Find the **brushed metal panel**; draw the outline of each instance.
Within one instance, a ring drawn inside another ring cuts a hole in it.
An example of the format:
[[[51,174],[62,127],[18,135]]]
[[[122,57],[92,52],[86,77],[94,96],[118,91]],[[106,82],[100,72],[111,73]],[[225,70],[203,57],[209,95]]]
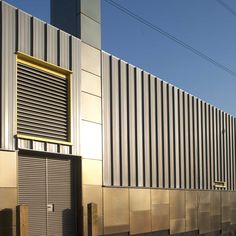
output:
[[[120,182],[121,178],[120,173],[120,134],[119,130],[120,130],[119,124],[120,126],[119,119],[120,116],[119,111],[119,104],[120,100],[119,95],[119,61],[116,57],[111,57],[112,61],[111,62],[111,92],[112,114],[111,118],[112,126],[112,156],[113,180],[113,185],[118,186],[120,186]]]
[[[185,232],[186,228],[185,230],[185,219],[172,219],[170,222],[170,234],[174,234],[181,233]]]
[[[33,18],[33,56],[44,60],[45,58],[45,23],[37,19]]]
[[[202,212],[198,213],[198,220],[199,234],[202,234],[211,232],[211,224],[208,222],[212,222],[211,221],[210,213],[208,212]]]
[[[230,197],[231,213],[231,224],[236,224],[236,192],[230,192]]]
[[[144,131],[143,126],[144,118],[143,97],[143,79],[141,74],[141,70],[136,70],[136,76],[135,80],[136,82],[135,86],[136,92],[135,91],[136,97],[136,102],[135,100],[136,106],[135,110],[136,112],[136,126],[137,134],[136,138],[137,162],[138,169],[137,170],[138,182],[138,186],[144,186],[144,181],[145,175],[144,171],[145,163],[144,165],[145,151],[145,145],[143,142],[145,134]]]
[[[206,189],[206,183],[207,185],[206,180],[207,179],[206,176],[207,171],[206,168],[206,162],[207,164],[206,160],[207,156],[206,155],[206,148],[207,150],[206,143],[206,118],[205,120],[206,114],[206,108],[205,110],[206,103],[201,101],[202,107],[202,173],[203,189]]]
[[[230,192],[223,192],[222,190],[221,195],[221,220],[222,224],[226,223],[230,223],[231,221],[231,207],[230,196]]]
[[[72,149],[72,154],[77,155],[81,155],[80,150],[80,130],[81,101],[81,71],[81,59],[78,55],[82,54],[81,53],[81,48],[80,44],[81,44],[80,40],[74,37],[72,37],[71,42],[71,49],[72,53],[71,58],[72,59],[71,64],[71,68],[73,72],[72,75],[72,89],[71,87],[72,93],[72,114],[71,135],[73,144]]]
[[[81,153],[84,158],[96,159],[101,160],[102,158],[102,141],[101,128],[102,128],[100,124],[97,124],[85,121],[81,121]]]
[[[199,153],[198,130],[198,102],[196,98],[194,96],[193,106],[194,116],[193,114],[194,122],[193,120],[194,128],[194,154],[195,170],[195,174],[194,178],[195,184],[195,188],[198,189],[199,187],[199,180],[198,182],[199,174]]]
[[[92,19],[83,14],[80,14],[81,26],[80,30],[81,32],[81,40],[86,43],[96,48],[100,49],[101,47],[101,25]]]
[[[32,147],[32,140],[18,139],[17,142],[17,148],[26,149],[31,149]]]
[[[83,185],[83,191],[82,189],[83,195],[83,204],[84,222],[84,227],[85,231],[84,234],[87,235],[87,204],[89,203],[93,203],[97,204],[98,216],[98,221],[99,235],[103,235],[103,205],[102,188],[101,186],[87,185]]]
[[[128,186],[128,182],[129,178],[128,173],[129,175],[128,164],[128,135],[127,128],[128,130],[127,107],[127,102],[128,104],[127,95],[127,64],[121,61],[120,66],[120,87],[121,91],[120,92],[120,100],[121,106],[120,110],[121,122],[120,133],[121,131],[121,146],[122,168],[122,186]]]
[[[0,151],[0,188],[5,187],[17,187],[17,156],[16,152],[10,152]]]
[[[151,193],[150,189],[129,189],[130,203],[130,234],[134,234],[147,232],[151,232],[151,203],[150,199],[151,197]]]
[[[164,186],[165,188],[169,188],[170,187],[169,178],[169,149],[168,145],[169,137],[168,128],[169,130],[168,117],[168,100],[169,86],[167,83],[163,82],[162,83],[162,93],[163,111],[162,115],[163,119],[163,149],[164,147],[163,152],[163,170]]]
[[[130,168],[130,186],[136,186],[137,182],[136,173],[136,158],[135,158],[137,154],[136,155],[135,142],[135,134],[136,136],[135,129],[136,129],[135,124],[135,106],[134,93],[135,95],[134,88],[135,83],[134,74],[134,68],[133,66],[129,66],[128,69],[128,90],[129,88],[128,95],[128,124],[129,128],[128,132],[129,138],[129,148]]]
[[[53,64],[57,64],[58,58],[58,29],[52,26],[47,24],[47,44],[46,42],[47,48],[47,53],[46,51],[47,57],[47,61]]]
[[[221,229],[221,192],[211,191],[211,231],[216,231]]]
[[[102,53],[102,97],[103,97],[102,101],[102,105],[103,113],[102,111],[103,119],[103,158],[104,168],[103,175],[103,181],[105,185],[111,185],[111,179],[112,181],[111,172],[111,127],[110,118],[111,114],[110,107],[111,107],[110,100],[110,79],[109,81],[110,75],[110,62],[109,64],[110,59],[108,54],[104,53]]]
[[[86,71],[90,72],[98,76],[102,75],[101,74],[101,64],[100,55],[100,51],[82,42],[81,45],[81,68]]]
[[[203,153],[202,138],[202,103],[198,98],[197,102],[198,100],[198,136],[199,152],[199,164],[198,168],[199,174],[198,173],[199,179],[198,177],[199,183],[199,189],[203,189],[203,162],[202,157],[203,159]]]
[[[186,231],[193,231],[198,229],[198,195],[197,191],[186,191]]]
[[[150,78],[150,106],[151,108],[150,115],[151,137],[151,159],[152,167],[151,172],[152,174],[151,179],[152,187],[157,187],[157,161],[158,163],[157,156],[157,115],[156,110],[157,112],[156,105],[156,90],[155,86],[156,82],[156,78],[151,75]]]
[[[70,35],[62,31],[58,31],[60,32],[59,36],[60,38],[59,43],[60,41],[60,52],[59,65],[64,68],[69,69],[70,69],[70,39]]]
[[[157,102],[156,100],[157,106],[157,126],[158,134],[157,132],[158,144],[158,175],[157,177],[158,181],[157,186],[160,187],[164,187],[163,182],[163,138],[162,134],[163,132],[163,128],[162,123],[163,125],[162,116],[162,93],[161,82],[158,78],[156,83],[157,97]]]
[[[88,93],[101,97],[101,79],[100,77],[90,73],[82,70],[81,73],[81,90]]]
[[[2,58],[5,58],[1,62],[1,93],[1,114],[2,116],[0,120],[1,126],[1,142],[0,146],[4,149],[15,149],[15,141],[13,137],[16,133],[16,123],[15,119],[16,115],[16,57],[15,53],[16,47],[16,13],[15,8],[8,5],[1,1],[2,7],[2,19],[1,23],[2,27],[1,30],[2,44],[1,48]]]
[[[186,194],[184,190],[170,190],[169,195],[170,193],[170,220],[181,219],[185,219],[186,211],[185,213],[186,199]]]
[[[175,160],[175,177],[176,181],[175,186],[176,188],[180,188],[181,185],[180,180],[180,143],[180,139],[179,118],[180,114],[179,105],[179,90],[176,88],[174,88],[174,120],[175,118],[174,124],[175,130],[174,128],[175,140],[175,154],[174,152]]]
[[[190,140],[189,133],[189,94],[185,93],[184,94],[184,122],[185,140],[185,170],[184,170],[186,177],[186,184],[185,188],[188,189],[190,188],[190,161],[189,144]]]
[[[41,151],[45,151],[45,143],[43,142],[33,141],[32,144],[32,149],[34,150]]]
[[[129,191],[128,189],[116,188],[103,188],[104,200],[104,233],[107,234],[112,234],[116,233],[129,232]]]
[[[87,93],[82,92],[81,95],[81,118],[84,120],[101,124],[101,98],[97,97],[98,96],[91,95]]]
[[[174,147],[175,149],[174,143],[175,145],[174,141],[175,135],[174,137],[175,132],[174,127],[174,105],[174,87],[170,85],[169,84],[168,101],[168,107],[169,129],[168,127],[169,133],[169,139],[168,143],[169,147],[169,179],[169,184],[170,188],[174,188],[175,186],[175,163],[174,154],[175,152]]]
[[[194,97],[190,95],[189,96],[189,166],[190,188],[192,189],[196,188],[194,187],[195,185],[195,165],[194,148],[194,119],[193,121],[194,117]]]
[[[88,185],[102,185],[102,161],[98,160],[82,159],[82,178],[83,184]]]
[[[150,81],[149,76],[147,73],[143,72],[143,119],[144,117],[143,123],[143,127],[144,147],[144,162],[145,168],[143,169],[144,171],[144,186],[146,187],[150,187],[150,183],[151,181],[150,177],[151,165],[151,158],[150,141],[151,143],[150,136],[151,135],[150,132],[151,132],[150,127],[150,109],[149,98],[150,94],[149,85]]]
[[[170,228],[169,203],[169,190],[157,190],[152,189],[151,192],[151,204],[152,224],[152,231],[168,230]]]
[[[102,21],[101,20],[100,6],[101,6],[100,0],[81,0],[81,12],[86,15],[98,22]]]
[[[31,30],[31,24],[32,16],[20,10],[18,10],[18,51],[24,52],[25,53],[29,55],[31,55],[32,51],[32,41],[31,39],[33,31],[32,33]]]

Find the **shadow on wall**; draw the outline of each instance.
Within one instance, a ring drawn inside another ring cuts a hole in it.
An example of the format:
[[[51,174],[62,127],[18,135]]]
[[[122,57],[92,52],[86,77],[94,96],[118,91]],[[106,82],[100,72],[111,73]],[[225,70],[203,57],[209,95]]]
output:
[[[63,232],[63,236],[75,235],[74,229],[76,228],[75,226],[76,222],[74,221],[75,217],[73,217],[73,211],[70,209],[65,209],[63,212],[62,218],[63,216],[62,222]]]
[[[12,231],[13,225],[13,210],[11,209],[6,209],[8,208],[1,210],[0,211],[0,235],[3,236],[11,236],[13,235]]]

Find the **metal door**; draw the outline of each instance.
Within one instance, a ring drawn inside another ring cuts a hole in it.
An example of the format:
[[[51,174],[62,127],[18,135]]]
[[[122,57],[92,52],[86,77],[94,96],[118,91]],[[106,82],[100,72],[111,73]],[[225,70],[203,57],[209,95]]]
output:
[[[29,236],[72,236],[76,234],[76,205],[74,201],[76,198],[75,193],[76,195],[75,180],[72,168],[73,168],[72,159],[65,158],[51,158],[39,157],[19,156],[19,204],[25,204],[29,206]]]

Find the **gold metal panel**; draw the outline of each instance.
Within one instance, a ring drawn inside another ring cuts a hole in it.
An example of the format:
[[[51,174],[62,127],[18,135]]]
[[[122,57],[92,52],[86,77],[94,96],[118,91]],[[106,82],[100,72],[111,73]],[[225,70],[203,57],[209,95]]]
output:
[[[90,203],[96,203],[98,208],[97,207],[98,212],[99,230],[99,235],[102,235],[103,233],[103,220],[102,201],[102,188],[101,186],[87,185],[83,185],[83,207],[84,219],[84,223],[85,235],[87,235],[87,204]]]
[[[231,213],[230,198],[230,194],[231,193],[222,191],[221,194],[221,220],[222,224],[226,223],[230,223],[231,221],[231,216],[230,211]]]
[[[155,189],[151,190],[151,202],[152,222],[152,231],[155,231],[166,230],[170,228],[170,224],[169,205],[169,190],[160,190]]]
[[[230,192],[230,196],[231,212],[231,224],[236,224],[236,192]]]
[[[85,121],[81,121],[81,151],[82,157],[87,158],[101,160],[102,158],[102,136],[101,132],[102,128],[100,124],[98,124],[90,122]]]
[[[16,152],[10,152],[0,151],[0,187],[16,187],[17,185],[17,180],[16,173],[17,175],[16,164]],[[1,203],[1,199],[0,201]]]
[[[92,122],[101,123],[101,98],[98,97],[93,95],[82,92],[81,95],[81,118],[84,120],[90,121]]]
[[[186,231],[190,231],[197,230],[198,228],[198,223],[197,219],[198,213],[197,208],[198,210],[198,196],[197,191],[186,191]]]
[[[130,234],[136,234],[140,233],[151,232],[151,211],[150,206],[151,208],[150,196],[151,198],[151,193],[150,189],[130,189]]]
[[[86,71],[90,72],[98,76],[102,75],[101,74],[101,63],[100,54],[100,50],[94,48],[82,42],[81,45],[81,68]]]
[[[170,190],[170,219],[180,219],[185,218],[185,191],[179,190]]]
[[[211,200],[211,192],[207,191],[200,191],[198,192],[199,206],[199,212],[209,212],[210,214],[211,206],[210,202]]]
[[[147,232],[151,232],[151,216],[150,211],[135,211],[130,213],[130,235],[137,234],[145,233]]]
[[[129,191],[128,189],[120,188],[103,188],[104,200],[104,234],[112,234],[116,233],[129,232]]]
[[[88,72],[82,70],[81,73],[81,90],[88,93],[101,97],[101,79],[100,77]]]
[[[173,234],[185,232],[185,220],[184,218],[182,219],[172,219],[170,222],[170,234]]]
[[[98,160],[84,159],[82,159],[82,178],[83,184],[90,185],[102,185],[102,161]]]
[[[198,221],[199,233],[201,234],[211,232],[211,226],[210,221],[211,223],[211,217],[209,212],[201,212],[199,213],[198,214]]]

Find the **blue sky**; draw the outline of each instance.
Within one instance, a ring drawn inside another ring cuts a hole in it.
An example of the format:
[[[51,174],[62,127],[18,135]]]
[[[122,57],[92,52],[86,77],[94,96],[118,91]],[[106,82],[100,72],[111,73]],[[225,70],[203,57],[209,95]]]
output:
[[[139,23],[102,0],[102,49],[155,75],[166,81],[171,83],[233,115],[236,116],[236,77],[231,75],[199,57],[169,39]],[[114,0],[119,4],[124,6],[149,21],[200,51],[236,72],[236,15],[232,14],[224,8],[215,0]],[[6,0],[11,4],[39,18],[49,22],[50,14],[50,4],[49,0]],[[222,0],[230,6],[236,12],[236,0]]]

